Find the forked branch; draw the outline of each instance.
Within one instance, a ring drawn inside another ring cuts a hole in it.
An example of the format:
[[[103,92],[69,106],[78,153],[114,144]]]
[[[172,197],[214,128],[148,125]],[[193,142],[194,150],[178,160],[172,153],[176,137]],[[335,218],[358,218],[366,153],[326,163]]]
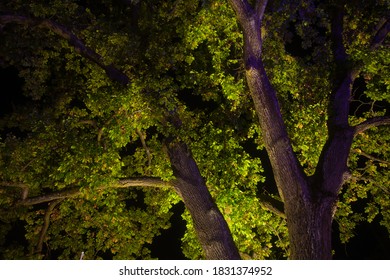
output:
[[[41,229],[38,243],[36,249],[35,253],[41,254],[43,248],[43,244],[48,228],[49,228],[50,220],[51,215],[54,209],[62,200],[60,199],[58,200],[57,200],[50,202],[44,216],[44,222]]]

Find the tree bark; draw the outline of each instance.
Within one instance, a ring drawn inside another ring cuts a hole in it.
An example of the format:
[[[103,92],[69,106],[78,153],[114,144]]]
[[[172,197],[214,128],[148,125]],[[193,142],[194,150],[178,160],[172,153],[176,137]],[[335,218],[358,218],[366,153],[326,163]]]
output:
[[[262,62],[262,47],[261,26],[264,8],[259,10],[258,6],[264,6],[266,1],[261,0],[257,1],[256,9],[253,9],[247,0],[229,0],[242,27],[244,36],[244,58],[247,82],[262,131],[265,147],[269,156],[279,193],[284,202],[284,212],[286,216],[290,242],[290,259],[331,259],[331,224],[337,195],[324,191],[330,183],[339,183],[339,177],[327,182],[311,180],[306,176],[293,151],[281,113],[275,91],[268,78]],[[334,145],[330,145],[330,154],[334,156]],[[336,177],[340,174],[329,174],[327,169],[324,174]],[[349,143],[347,143],[345,148],[349,149]]]
[[[151,187],[155,188],[168,187],[172,188],[172,183],[170,182],[163,181],[159,178],[151,177],[136,177],[132,178],[124,179],[118,181],[118,183],[111,185],[98,187],[97,189],[100,190],[111,188],[118,188],[141,187]],[[56,200],[70,198],[78,196],[81,194],[79,187],[71,187],[66,189],[54,192],[47,194],[22,199],[16,202],[16,205],[21,206],[28,206],[35,205]],[[4,185],[7,183],[11,185],[11,183],[7,182],[0,182],[0,185]]]
[[[284,201],[284,211],[287,221],[290,243],[290,259],[332,259],[331,226],[336,207],[338,193],[344,183],[350,176],[347,166],[347,161],[354,136],[371,127],[389,124],[390,118],[386,117],[373,118],[353,127],[349,126],[348,120],[349,110],[349,102],[353,83],[359,72],[359,68],[349,68],[343,40],[343,10],[335,9],[332,13],[332,24],[331,28],[334,56],[337,67],[333,93],[329,105],[328,138],[324,146],[314,175],[309,178],[305,175],[293,151],[281,114],[275,91],[268,78],[262,62],[262,45],[261,26],[267,0],[257,0],[254,9],[247,0],[230,0],[231,5],[243,30],[244,40],[244,59],[247,81],[262,131],[265,145],[272,167],[279,193]],[[377,48],[383,41],[390,29],[389,20],[384,20],[379,26],[372,40],[371,49]]]
[[[290,210],[287,218],[290,242],[290,259],[313,259],[320,260],[332,258],[331,249],[332,249],[331,242],[332,210],[334,206],[334,201],[332,198],[322,197],[317,202],[313,201],[310,203],[304,203],[301,201],[295,201],[294,209]]]
[[[166,141],[167,150],[176,179],[173,184],[174,188],[181,197],[192,218],[197,236],[205,254],[206,259],[222,260],[223,259],[240,259],[240,255],[234,242],[228,226],[224,218],[211,196],[208,190],[197,166],[186,144],[173,140]]]

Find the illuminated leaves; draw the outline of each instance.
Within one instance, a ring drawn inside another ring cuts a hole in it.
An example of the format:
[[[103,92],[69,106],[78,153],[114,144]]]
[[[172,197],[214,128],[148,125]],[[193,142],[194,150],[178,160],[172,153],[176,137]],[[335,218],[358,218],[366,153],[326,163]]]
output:
[[[300,106],[296,109],[292,111],[291,116],[287,121],[290,126],[290,130],[293,147],[301,163],[306,169],[307,173],[313,173],[318,161],[323,146],[327,137],[327,132],[326,123],[327,115],[326,106],[319,104],[309,105],[304,107]]]
[[[263,149],[260,130],[246,86],[242,57],[242,33],[226,1],[149,1],[118,5],[109,1],[84,1],[88,7],[81,6],[80,1],[53,1],[49,7],[44,1],[7,1],[0,4],[1,10],[29,14],[39,18],[49,18],[63,24],[99,55],[104,64],[113,65],[125,73],[132,81],[127,87],[112,82],[100,66],[79,54],[68,42],[49,32],[33,27],[6,25],[3,29],[0,51],[5,64],[16,66],[24,82],[23,86],[27,104],[14,111],[12,116],[5,116],[1,123],[0,179],[28,184],[31,197],[74,187],[81,189],[81,197],[64,200],[53,212],[45,246],[61,258],[77,259],[84,250],[87,259],[104,258],[151,258],[149,246],[160,230],[169,227],[170,209],[180,198],[171,190],[152,190],[146,189],[113,190],[109,187],[119,179],[135,176],[152,176],[168,181],[173,179],[173,172],[164,149],[164,138],[173,136],[188,144],[212,195],[228,222],[243,258],[286,258],[288,245],[285,221],[261,208],[258,193],[267,189],[263,164],[259,158],[259,150]],[[330,39],[330,18],[323,3],[317,7],[307,0],[295,8],[276,2],[269,4],[262,29],[264,64],[272,84],[277,91],[283,115],[295,153],[308,175],[313,173],[327,137],[327,107],[335,68]],[[349,164],[353,177],[343,188],[336,217],[344,243],[353,236],[353,230],[359,222],[379,219],[390,230],[389,173],[389,132],[387,128],[378,128],[358,135],[352,149]],[[355,125],[372,116],[384,115],[389,96],[389,53],[386,48],[369,49],[375,24],[386,9],[384,0],[346,4],[345,30],[343,34],[352,65],[362,65],[361,77],[364,81],[364,95],[357,88],[352,99],[368,98],[357,102],[370,104],[367,112],[350,117],[350,125]],[[0,204],[4,218],[13,223],[19,215],[27,223],[26,234],[31,249],[35,247],[42,227],[45,205],[14,211],[3,211],[20,197],[20,191],[0,188]],[[186,212],[187,231],[183,239],[183,251],[187,257],[199,259],[203,257],[189,216]],[[24,253],[23,248],[9,247],[2,256],[18,258]],[[176,114],[180,117],[180,126],[169,123],[166,116]],[[305,54],[298,54],[288,46],[298,38],[298,48]],[[143,144],[139,132],[145,137]]]
[[[390,203],[388,199],[390,192],[388,185],[390,179],[389,166],[389,151],[384,148],[390,139],[389,138],[388,127],[381,127],[362,134],[357,137],[353,146],[349,163],[350,168],[353,170],[351,179],[343,191],[336,214],[336,220],[340,227],[342,241],[347,242],[350,238],[354,236],[354,230],[359,221],[365,221],[371,222],[375,219],[381,220],[381,225],[385,226],[390,233],[390,225],[388,216],[390,209]]]

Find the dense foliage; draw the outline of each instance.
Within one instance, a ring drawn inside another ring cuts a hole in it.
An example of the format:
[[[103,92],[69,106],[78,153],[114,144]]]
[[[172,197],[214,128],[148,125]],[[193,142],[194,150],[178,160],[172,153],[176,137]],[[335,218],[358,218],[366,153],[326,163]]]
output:
[[[288,258],[288,234],[284,217],[261,202],[265,196],[281,202],[272,179],[272,173],[264,171],[267,159],[264,150],[262,136],[244,78],[242,62],[242,32],[227,1],[187,1],[183,0],[139,1],[41,1],[3,1],[0,5],[0,66],[9,69],[17,69],[23,89],[23,98],[15,99],[15,106],[1,114],[0,165],[0,242],[2,259],[45,258],[76,259],[85,251],[85,258],[147,259],[152,257],[150,249],[155,237],[170,226],[171,208],[181,200],[168,183],[174,179],[170,163],[164,147],[164,139],[174,136],[187,143],[213,197],[228,223],[243,259]],[[331,49],[331,13],[338,1],[272,1],[267,8],[262,29],[264,38],[263,52],[265,67],[278,96],[294,151],[308,175],[313,174],[327,136],[328,103],[333,79],[338,79],[338,70]],[[335,220],[339,226],[342,241],[348,243],[358,222],[378,219],[390,231],[389,168],[389,127],[380,126],[363,132],[355,138],[349,160],[352,176],[342,190]],[[384,116],[389,102],[389,54],[386,44],[374,49],[370,48],[373,33],[389,12],[388,1],[353,1],[345,5],[344,35],[351,64],[362,65],[363,69],[355,83],[351,102],[350,123],[356,124],[372,117]],[[182,217],[187,223],[187,230],[182,239],[183,252],[188,259],[203,259],[189,213],[185,212]],[[6,242],[16,227],[24,228],[26,242],[14,243]],[[148,186],[127,183],[140,178],[161,179],[163,183]],[[64,194],[53,199],[39,200],[52,193]]]

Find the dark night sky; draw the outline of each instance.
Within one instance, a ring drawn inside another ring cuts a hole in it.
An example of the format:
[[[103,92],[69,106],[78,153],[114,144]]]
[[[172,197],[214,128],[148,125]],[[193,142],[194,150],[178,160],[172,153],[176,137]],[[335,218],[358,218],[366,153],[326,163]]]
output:
[[[333,228],[333,241],[335,253],[334,259],[390,259],[390,242],[389,233],[382,225],[381,227],[377,218],[371,224],[366,222],[358,226],[355,231],[355,237],[351,239],[348,244],[341,244],[338,238],[338,230],[335,224]],[[185,230],[185,222],[181,219],[181,215],[184,210],[184,204],[179,202],[174,208],[174,213],[171,219],[172,226],[170,229],[164,230],[160,236],[156,237],[151,247],[152,252],[152,256],[161,259],[184,259],[180,246],[180,239],[183,235]],[[26,101],[26,97],[23,97],[21,93],[22,80],[18,77],[16,69],[8,68],[4,69],[0,67],[1,100],[0,105],[0,118],[6,114],[12,112],[13,107]],[[9,240],[21,238],[23,228],[19,225],[12,233]],[[264,168],[270,172],[270,166],[268,161],[266,155],[259,155],[264,162]],[[267,183],[274,184],[272,179]],[[4,138],[4,131],[2,135]]]

